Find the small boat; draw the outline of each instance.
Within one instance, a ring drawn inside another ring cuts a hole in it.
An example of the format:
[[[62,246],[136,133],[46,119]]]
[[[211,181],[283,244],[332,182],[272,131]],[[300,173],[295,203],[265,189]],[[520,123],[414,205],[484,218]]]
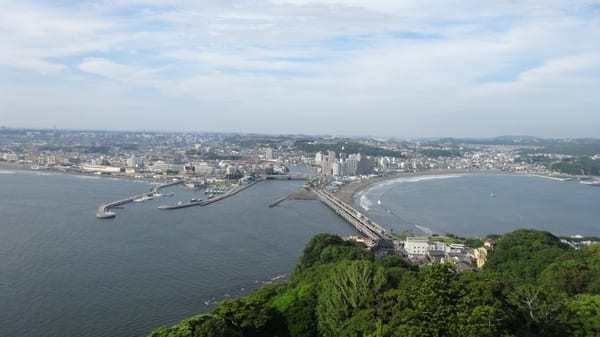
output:
[[[490,197],[495,198],[493,197],[497,197],[496,196],[494,192],[491,192],[490,195]]]
[[[377,204],[378,202],[378,205],[381,205],[381,200],[378,200]]]
[[[189,183],[185,183],[184,186],[185,187],[189,189],[194,190],[201,188],[203,185],[199,183],[195,182],[191,182]]]

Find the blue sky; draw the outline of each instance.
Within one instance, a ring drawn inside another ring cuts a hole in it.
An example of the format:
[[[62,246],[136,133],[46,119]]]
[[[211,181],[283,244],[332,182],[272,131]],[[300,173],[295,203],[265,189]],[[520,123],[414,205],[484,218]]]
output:
[[[432,136],[489,136],[512,134],[564,137],[600,136],[600,1],[474,1],[295,0],[251,1],[127,0],[81,1],[0,1],[0,125],[18,127],[50,127],[98,129],[135,129],[362,135],[409,137]]]

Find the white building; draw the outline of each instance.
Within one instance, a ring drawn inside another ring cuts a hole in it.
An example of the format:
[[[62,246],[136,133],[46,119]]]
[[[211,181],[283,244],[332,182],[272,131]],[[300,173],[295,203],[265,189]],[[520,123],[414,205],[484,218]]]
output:
[[[213,174],[215,170],[209,163],[205,162],[197,162],[192,165],[194,165],[196,174],[201,175],[211,175]]]
[[[332,171],[332,175],[335,176],[341,176],[342,174],[342,168],[341,164],[337,162],[333,162],[331,165]]]
[[[15,153],[4,153],[2,156],[4,160],[9,161],[17,161],[18,157]]]
[[[124,172],[124,169],[118,167],[102,165],[95,165],[83,164],[85,165],[81,165],[81,170],[87,172],[111,173],[117,173]]]
[[[449,247],[446,243],[438,241],[432,241],[434,242],[430,242],[430,246],[429,248],[430,250],[434,250],[446,252],[449,252]]]
[[[170,170],[177,171],[178,171],[182,168],[180,166],[174,165],[169,164],[163,161],[159,160],[159,161],[154,162],[152,166],[148,169],[153,172],[158,173],[164,173]]]
[[[316,164],[320,164],[322,162],[323,158],[323,154],[321,152],[317,152],[315,155],[315,162]]]
[[[265,151],[265,160],[273,160],[273,152],[272,148],[266,148]]]
[[[411,256],[420,255],[424,255],[428,252],[429,248],[429,241],[425,238],[407,237],[404,244],[404,248],[407,253]]]

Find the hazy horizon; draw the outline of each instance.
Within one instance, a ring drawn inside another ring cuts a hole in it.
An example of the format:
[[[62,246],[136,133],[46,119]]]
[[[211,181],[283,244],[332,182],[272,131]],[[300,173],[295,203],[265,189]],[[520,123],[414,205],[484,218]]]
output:
[[[32,1],[0,0],[0,125],[17,128],[47,128],[127,131],[131,130],[325,135],[418,138],[454,137],[473,138],[520,135],[550,138],[600,138],[600,43],[600,0],[569,1],[565,0],[479,3],[474,1],[443,3],[431,1],[343,1],[339,0],[206,1],[168,0]]]
[[[509,134],[501,135],[473,136],[415,136],[411,137],[407,136],[394,136],[366,134],[336,134],[314,133],[287,133],[265,132],[229,131],[199,130],[183,130],[137,129],[109,129],[77,128],[39,127],[41,128],[16,126],[0,125],[0,129],[23,130],[57,131],[78,132],[114,132],[125,133],[129,132],[134,133],[186,133],[209,134],[223,134],[246,135],[250,136],[289,137],[294,136],[299,137],[303,136],[316,138],[323,137],[346,138],[390,139],[405,140],[410,141],[426,139],[439,139],[450,138],[459,140],[478,139],[484,140],[487,139],[495,139],[507,137],[514,138],[530,138],[551,140],[552,139],[600,139],[600,137],[588,136],[562,137],[527,135]]]

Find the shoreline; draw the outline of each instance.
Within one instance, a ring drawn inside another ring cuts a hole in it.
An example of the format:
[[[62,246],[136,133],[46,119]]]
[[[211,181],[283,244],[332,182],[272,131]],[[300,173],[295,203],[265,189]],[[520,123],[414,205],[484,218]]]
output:
[[[44,175],[65,175],[70,176],[103,179],[112,179],[146,183],[151,184],[163,184],[172,178],[181,179],[178,177],[170,177],[166,179],[141,178],[137,178],[133,176],[121,175],[110,175],[89,173],[74,171],[60,170],[40,168],[41,169],[33,169],[19,164],[7,165],[6,161],[4,163],[0,162],[0,175],[2,172],[14,173],[30,173]]]
[[[363,179],[351,182],[342,186],[339,191],[335,192],[335,195],[343,201],[349,204],[352,204],[356,198],[357,194],[373,185],[384,182],[400,178],[447,175],[485,174],[499,174],[504,175],[527,176],[541,178],[556,181],[568,181],[564,179],[537,173],[528,173],[510,172],[499,170],[429,170],[431,171],[409,172],[405,172],[387,176],[381,176]],[[577,176],[567,176],[572,180],[577,179]]]

